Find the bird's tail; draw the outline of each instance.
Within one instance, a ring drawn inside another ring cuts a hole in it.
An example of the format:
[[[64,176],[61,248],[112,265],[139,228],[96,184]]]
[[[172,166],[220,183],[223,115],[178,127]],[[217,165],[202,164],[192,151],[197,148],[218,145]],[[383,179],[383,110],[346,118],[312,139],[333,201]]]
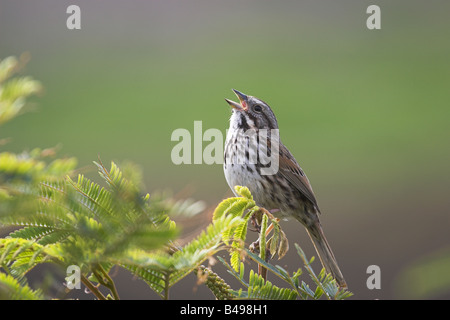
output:
[[[320,223],[317,223],[307,228],[308,233],[313,243],[321,261],[321,262],[327,273],[330,273],[336,281],[339,286],[346,289],[347,285],[346,282],[341,272],[330,246],[329,245],[324,234]]]

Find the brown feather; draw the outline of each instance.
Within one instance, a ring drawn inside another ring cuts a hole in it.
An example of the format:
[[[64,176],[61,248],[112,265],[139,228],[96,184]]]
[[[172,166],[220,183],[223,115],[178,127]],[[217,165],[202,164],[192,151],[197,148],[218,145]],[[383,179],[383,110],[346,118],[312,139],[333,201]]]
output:
[[[303,172],[301,168],[293,156],[290,152],[284,145],[280,143],[279,171],[283,176],[285,178],[297,189],[315,206],[318,212],[320,212],[315,196],[309,181],[307,177]]]

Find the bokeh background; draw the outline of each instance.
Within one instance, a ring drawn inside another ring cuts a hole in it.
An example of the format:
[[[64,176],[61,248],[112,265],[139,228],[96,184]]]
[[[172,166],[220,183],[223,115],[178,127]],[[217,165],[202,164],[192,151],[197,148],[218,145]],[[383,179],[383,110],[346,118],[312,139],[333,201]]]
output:
[[[32,110],[0,128],[0,137],[11,137],[13,141],[1,148],[13,151],[60,146],[60,154],[78,157],[80,167],[92,178],[96,175],[92,162],[100,156],[103,161],[133,161],[143,169],[147,191],[166,189],[204,201],[212,208],[225,197],[231,196],[220,165],[174,165],[171,161],[171,132],[180,127],[193,132],[194,120],[203,120],[203,129],[218,128],[225,134],[231,112],[223,98],[234,98],[231,87],[269,102],[277,116],[283,141],[288,146],[310,178],[322,211],[322,223],[355,299],[450,298],[450,288],[426,291],[410,270],[433,257],[445,259],[450,243],[449,188],[450,170],[450,3],[446,1],[203,1],[124,1],[0,0],[0,58],[28,52],[32,58],[24,72],[43,82],[45,93],[34,101]],[[277,263],[292,271],[301,264],[292,244],[298,242],[309,256],[316,254],[303,228],[297,223],[283,223],[292,246],[288,255]],[[156,297],[143,283],[118,270],[115,275],[122,299],[152,299]],[[196,279],[192,275],[172,289],[172,299],[211,299],[212,295],[203,286],[195,286]],[[81,30],[66,29],[67,8],[72,3],[81,7]],[[366,8],[373,3],[381,7],[381,30],[368,30]],[[381,289],[369,290],[366,285],[368,265],[378,265],[381,270]],[[447,276],[450,270],[437,268],[425,271],[416,268],[416,274]]]

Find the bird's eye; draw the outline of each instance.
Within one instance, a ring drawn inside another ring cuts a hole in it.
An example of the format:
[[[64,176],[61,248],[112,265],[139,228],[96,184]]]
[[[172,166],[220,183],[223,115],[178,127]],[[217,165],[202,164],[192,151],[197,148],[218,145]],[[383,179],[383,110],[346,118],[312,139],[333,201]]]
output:
[[[258,112],[262,112],[262,107],[259,105],[257,105],[253,107],[254,111],[260,113]]]

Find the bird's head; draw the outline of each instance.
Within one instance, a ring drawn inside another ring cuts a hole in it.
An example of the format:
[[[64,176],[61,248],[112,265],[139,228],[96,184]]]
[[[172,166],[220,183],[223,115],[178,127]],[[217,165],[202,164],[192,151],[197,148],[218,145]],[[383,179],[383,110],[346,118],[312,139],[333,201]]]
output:
[[[228,104],[233,108],[232,110],[233,114],[230,120],[230,127],[236,127],[244,130],[253,129],[257,130],[262,129],[278,129],[278,125],[276,117],[270,107],[263,101],[255,97],[247,95],[234,89],[233,90],[240,102],[238,103],[228,99],[225,99]]]

